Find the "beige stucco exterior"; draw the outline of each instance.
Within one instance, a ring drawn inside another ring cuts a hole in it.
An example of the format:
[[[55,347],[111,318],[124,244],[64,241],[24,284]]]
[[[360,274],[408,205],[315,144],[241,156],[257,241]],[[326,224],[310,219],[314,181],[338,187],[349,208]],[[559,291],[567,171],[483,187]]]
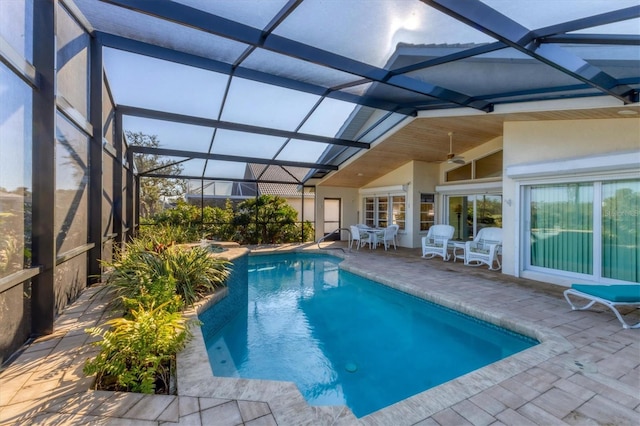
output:
[[[640,177],[640,119],[619,119],[534,121],[505,121],[503,135],[462,154],[467,162],[503,149],[503,177],[446,184],[445,179],[446,172],[458,166],[445,163],[431,163],[411,161],[359,189],[317,186],[316,218],[322,220],[322,197],[343,199],[341,216],[343,227],[362,221],[363,197],[379,188],[383,191],[393,187],[396,192],[401,185],[406,191],[406,230],[400,234],[400,246],[418,249],[422,235],[419,231],[419,206],[421,193],[437,193],[436,223],[446,223],[444,197],[449,194],[498,193],[503,194],[503,273],[518,276],[528,276],[522,272],[521,245],[522,234],[520,189],[523,184],[521,179],[514,179],[507,176],[507,169],[514,166],[548,164],[569,159],[573,165],[596,163],[601,156],[624,153],[626,158],[637,159],[636,171],[627,162],[623,176]],[[577,171],[566,169],[559,163],[557,170],[544,176],[546,180],[560,179],[569,180]],[[541,276],[537,274],[535,278],[566,285],[567,281],[555,276]],[[614,166],[608,173],[617,173]]]
[[[316,241],[323,236],[324,202],[324,198],[339,198],[341,201],[341,211],[340,215],[341,227],[345,227],[357,223],[358,217],[358,188],[348,188],[324,186],[316,186],[316,201],[315,210],[316,226],[315,224]],[[346,239],[348,234],[343,233],[341,238]]]
[[[503,270],[505,274],[541,279],[559,284],[569,285],[571,281],[560,277],[539,276],[539,274],[521,273],[522,233],[522,223],[521,212],[522,202],[518,184],[536,181],[569,181],[582,178],[585,174],[597,177],[599,173],[589,172],[581,172],[581,166],[586,170],[593,166],[597,166],[598,158],[608,154],[627,153],[631,159],[636,158],[635,177],[640,177],[640,119],[619,119],[507,122],[504,126],[504,169],[510,166],[559,163],[554,174],[526,179],[512,179],[503,172],[503,200],[512,201],[510,206],[507,201],[503,203],[503,225],[504,231]],[[574,160],[569,169],[560,160]],[[606,174],[623,173],[615,167]]]

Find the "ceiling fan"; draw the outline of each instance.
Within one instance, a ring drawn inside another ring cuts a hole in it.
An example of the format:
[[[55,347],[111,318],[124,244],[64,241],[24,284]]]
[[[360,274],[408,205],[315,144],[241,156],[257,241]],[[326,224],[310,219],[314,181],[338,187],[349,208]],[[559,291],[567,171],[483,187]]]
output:
[[[465,164],[465,162],[464,157],[454,154],[453,149],[453,141],[452,143],[453,136],[453,132],[449,132],[448,135],[449,136],[450,148],[449,152],[447,156],[447,163],[452,164]]]

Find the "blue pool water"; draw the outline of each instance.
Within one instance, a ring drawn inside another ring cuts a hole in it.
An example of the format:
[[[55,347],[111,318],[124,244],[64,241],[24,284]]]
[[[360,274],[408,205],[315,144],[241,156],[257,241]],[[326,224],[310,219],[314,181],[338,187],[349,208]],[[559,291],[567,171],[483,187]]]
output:
[[[348,405],[357,418],[535,345],[536,341],[398,291],[339,269],[340,259],[326,255],[289,254],[249,257],[249,305],[213,335],[206,331],[207,320],[203,326],[209,359],[215,376],[278,380],[294,382],[311,405]]]

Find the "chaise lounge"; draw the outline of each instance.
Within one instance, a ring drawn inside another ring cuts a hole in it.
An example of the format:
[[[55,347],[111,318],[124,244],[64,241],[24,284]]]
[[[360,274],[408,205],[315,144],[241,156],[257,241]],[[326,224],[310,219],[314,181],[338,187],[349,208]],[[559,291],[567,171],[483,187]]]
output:
[[[600,285],[578,284],[572,284],[571,288],[564,291],[564,296],[567,301],[573,310],[584,310],[588,309],[596,303],[600,303],[610,308],[614,313],[625,329],[636,328],[640,328],[640,321],[634,325],[630,325],[625,322],[616,306],[635,306],[640,307],[640,285]],[[577,306],[570,300],[569,295],[571,295],[589,300],[587,304],[583,306]]]

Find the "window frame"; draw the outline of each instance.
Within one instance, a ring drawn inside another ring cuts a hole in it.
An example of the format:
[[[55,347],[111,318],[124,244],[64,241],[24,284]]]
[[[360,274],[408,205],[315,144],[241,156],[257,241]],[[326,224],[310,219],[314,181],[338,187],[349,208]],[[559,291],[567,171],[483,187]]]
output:
[[[436,212],[436,193],[420,193],[420,198],[418,214],[419,215],[418,222],[418,232],[428,232],[429,228],[435,224]],[[422,221],[423,206],[427,206],[429,205],[432,207],[426,212],[429,216],[429,211],[433,212],[430,214],[431,220]],[[431,197],[433,201],[423,201],[423,198],[427,197]],[[427,225],[425,229],[423,229],[423,224]]]
[[[383,228],[395,224],[399,225],[399,232],[406,231],[407,215],[407,193],[403,191],[401,192],[379,193],[362,194],[362,202],[363,210],[362,223],[368,226],[376,228]],[[405,219],[401,221],[396,221],[394,213],[394,205],[402,204]],[[401,202],[394,202],[395,197],[401,197],[405,200]],[[382,204],[386,204],[386,208],[381,208]],[[380,224],[385,222],[385,226]]]
[[[626,284],[630,282],[603,277],[602,252],[602,187],[604,183],[613,181],[638,180],[637,174],[623,172],[619,173],[586,174],[581,176],[561,176],[546,178],[533,178],[524,180],[517,183],[517,189],[521,199],[521,206],[519,220],[522,225],[520,229],[519,241],[522,248],[517,258],[518,264],[516,269],[522,277],[538,279],[542,275],[559,277],[567,282],[574,282],[578,280],[610,284]],[[593,187],[593,222],[592,226],[593,232],[593,262],[591,274],[583,274],[531,265],[531,244],[530,237],[531,225],[530,221],[531,213],[531,204],[530,189],[535,186],[573,184],[579,183],[591,183]]]

